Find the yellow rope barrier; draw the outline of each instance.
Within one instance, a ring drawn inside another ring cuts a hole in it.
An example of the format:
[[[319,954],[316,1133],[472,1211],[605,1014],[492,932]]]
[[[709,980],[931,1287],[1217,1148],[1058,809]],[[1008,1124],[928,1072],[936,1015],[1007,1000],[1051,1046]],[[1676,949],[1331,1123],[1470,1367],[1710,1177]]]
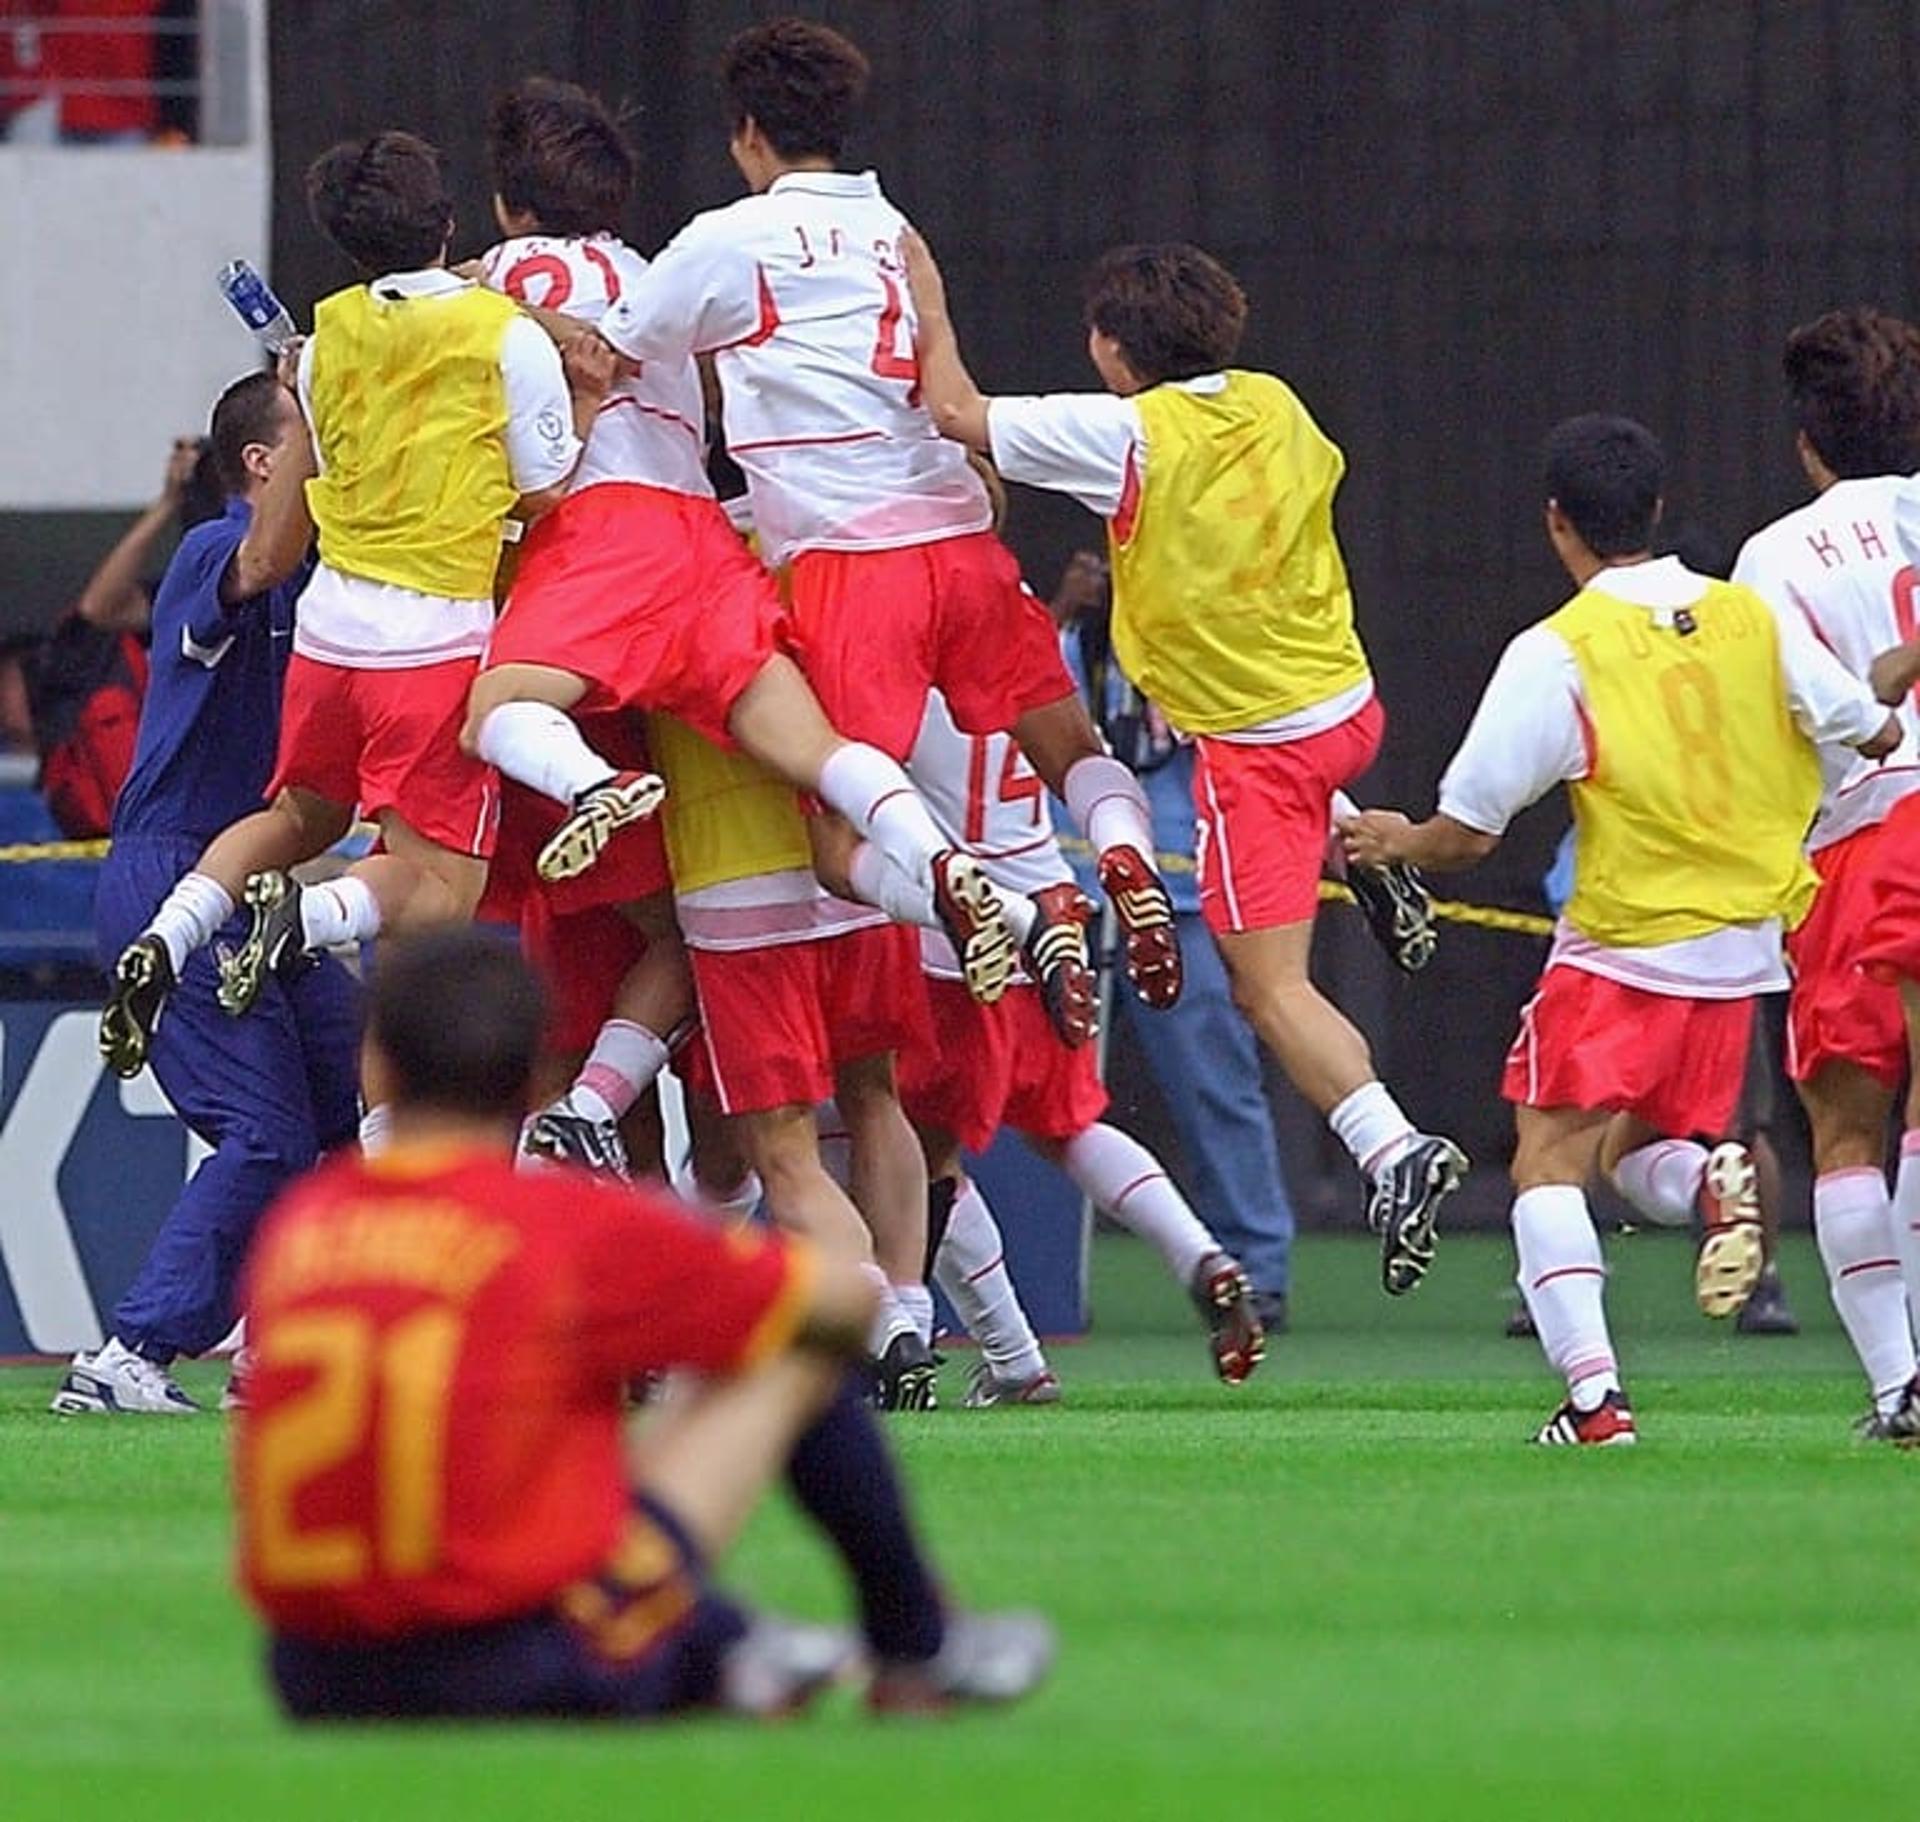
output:
[[[110,844],[104,839],[26,843],[0,844],[0,864],[30,864],[35,862],[98,859],[106,855]]]

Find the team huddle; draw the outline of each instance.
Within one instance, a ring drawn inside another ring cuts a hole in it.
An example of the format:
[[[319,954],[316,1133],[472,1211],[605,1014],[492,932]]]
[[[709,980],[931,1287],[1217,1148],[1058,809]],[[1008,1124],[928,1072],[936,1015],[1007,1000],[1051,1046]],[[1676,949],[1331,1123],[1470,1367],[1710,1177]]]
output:
[[[999,479],[1067,493],[1109,524],[1114,655],[1194,751],[1201,906],[1246,1019],[1355,1159],[1389,1296],[1419,1285],[1466,1157],[1410,1120],[1307,967],[1323,873],[1347,876],[1394,959],[1416,970],[1433,946],[1421,873],[1482,859],[1518,811],[1564,781],[1575,803],[1578,882],[1509,1062],[1521,1290],[1566,1395],[1540,1442],[1633,1442],[1583,1189],[1598,1163],[1632,1196],[1699,1210],[1702,1309],[1737,1311],[1761,1272],[1753,1162],[1728,1135],[1758,995],[1794,984],[1792,1065],[1815,1121],[1819,1244],[1875,1396],[1874,1434],[1920,1441],[1908,1284],[1920,1289],[1920,1161],[1887,1194],[1883,1131],[1909,1060],[1900,996],[1920,965],[1899,859],[1913,747],[1894,713],[1920,675],[1897,478],[1920,467],[1920,336],[1869,311],[1822,319],[1788,352],[1818,501],[1752,540],[1730,585],[1652,555],[1663,477],[1658,444],[1626,419],[1574,419],[1549,443],[1547,529],[1579,592],[1507,650],[1426,823],[1348,800],[1385,731],[1332,520],[1345,459],[1281,380],[1233,367],[1247,305],[1219,263],[1180,244],[1117,249],[1091,275],[1085,317],[1100,393],[987,397],[966,369],[934,257],[869,174],[837,169],[867,65],[839,34],[793,19],[743,32],[724,59],[733,158],[751,194],[697,217],[650,263],[617,237],[635,174],[616,122],[583,90],[534,78],[496,103],[488,145],[501,242],[459,269],[438,153],[399,131],[334,148],[307,175],[315,223],[368,276],[323,301],[298,355],[227,390],[211,424],[230,511],[186,539],[155,604],[153,681],[100,901],[113,978],[100,1043],[119,1074],[147,1067],[211,1146],[100,1348],[75,1357],[55,1410],[192,1410],[166,1368],[248,1318],[236,1433],[243,1579],[273,1630],[275,1681],[295,1714],[783,1712],[859,1661],[880,1711],[1018,1696],[1045,1672],[1051,1638],[1035,1616],[960,1613],[926,1563],[870,1407],[931,1404],[934,1278],[987,1347],[970,1405],[1057,1399],[961,1156],[1010,1127],[1157,1250],[1198,1311],[1218,1377],[1245,1381],[1265,1348],[1252,1287],[1147,1149],[1103,1118],[1087,898],[1059,853],[1049,793],[1091,847],[1133,990],[1152,1008],[1178,1001],[1182,961],[1140,785],[1095,733],[1046,615],[995,530]],[[712,1590],[707,1569],[777,1472],[842,1555],[860,1598],[858,1636],[745,1613]],[[686,1091],[692,1212],[668,1198],[653,1085],[670,1068]],[[629,1469],[619,1439],[630,1386],[671,1379]],[[294,879],[359,820],[379,842],[332,877]],[[332,952],[380,938],[361,1051],[358,989]],[[468,924],[515,923],[525,961]]]

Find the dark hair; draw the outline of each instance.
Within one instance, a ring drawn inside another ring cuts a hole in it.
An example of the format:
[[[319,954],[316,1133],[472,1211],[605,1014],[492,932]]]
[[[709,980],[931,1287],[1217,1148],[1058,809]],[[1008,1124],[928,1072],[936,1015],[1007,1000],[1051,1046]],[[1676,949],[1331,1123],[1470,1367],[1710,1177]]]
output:
[[[722,57],[721,74],[736,133],[751,118],[776,151],[787,157],[823,156],[838,161],[870,79],[870,63],[855,44],[826,26],[796,18],[785,18],[744,30],[731,40]]]
[[[275,374],[263,371],[248,374],[227,387],[216,402],[211,417],[205,454],[210,456],[215,476],[226,495],[242,494],[250,481],[244,462],[244,450],[251,444],[274,444],[281,430],[286,391]]]
[[[439,150],[411,133],[388,129],[363,140],[342,142],[321,155],[307,169],[305,184],[310,211],[318,228],[364,270],[375,274],[424,268],[440,258],[452,228],[452,211]]]
[[[1113,339],[1136,376],[1147,386],[1218,371],[1232,361],[1244,331],[1247,309],[1244,293],[1228,269],[1200,249],[1180,243],[1120,247],[1104,254],[1089,275],[1085,288],[1085,316],[1088,326]]]
[[[517,1119],[526,1111],[533,1069],[545,1029],[546,1001],[534,974],[512,945],[473,926],[450,926],[382,942],[376,962],[368,1012],[369,1039],[393,1070],[395,1104],[493,1120]]]
[[[488,153],[494,190],[509,210],[530,214],[542,231],[565,236],[617,232],[634,183],[635,156],[615,119],[598,97],[573,83],[537,76],[524,79],[496,99],[489,121]]]
[[[1911,473],[1920,468],[1920,330],[1900,319],[1865,306],[1832,311],[1790,332],[1782,363],[1797,426],[1823,462],[1839,479]]]
[[[1548,436],[1545,449],[1546,493],[1595,557],[1608,558],[1648,551],[1661,500],[1666,465],[1664,452],[1653,434],[1639,423],[1623,417],[1589,414],[1562,421]]]

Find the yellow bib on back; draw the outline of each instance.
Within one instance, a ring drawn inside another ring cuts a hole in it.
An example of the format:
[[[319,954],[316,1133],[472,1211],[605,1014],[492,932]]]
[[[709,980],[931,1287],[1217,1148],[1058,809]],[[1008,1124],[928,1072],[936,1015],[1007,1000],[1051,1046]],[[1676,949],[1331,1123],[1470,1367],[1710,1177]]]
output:
[[[1232,370],[1220,392],[1196,392],[1169,383],[1136,397],[1145,439],[1145,476],[1133,525],[1110,527],[1114,586],[1113,645],[1124,672],[1180,729],[1197,733],[1228,732],[1312,707],[1366,681],[1370,670],[1354,626],[1350,585],[1334,531],[1332,509],[1345,461],[1286,384],[1269,375]]]
[[[316,307],[310,394],[322,471],[307,485],[322,561],[343,573],[459,601],[491,598],[504,521],[517,499],[503,435],[508,415],[499,354],[517,306],[501,295],[478,287],[425,296],[382,300],[362,285],[326,298]]]
[[[1694,631],[1658,624],[1651,610],[1588,588],[1546,621],[1572,649],[1594,735],[1590,776],[1570,787],[1577,837],[1576,887],[1565,909],[1569,922],[1596,942],[1620,948],[1656,945],[1776,917],[1793,927],[1806,914],[1818,882],[1802,851],[1822,788],[1816,751],[1794,723],[1786,697],[1776,625],[1764,601],[1747,588],[1711,581],[1702,599],[1684,611]]]
[[[648,720],[648,751],[669,789],[662,810],[662,831],[675,891],[684,894],[712,886],[783,871],[811,869],[812,855],[806,824],[794,790],[744,753],[725,751],[674,717],[655,713]]]

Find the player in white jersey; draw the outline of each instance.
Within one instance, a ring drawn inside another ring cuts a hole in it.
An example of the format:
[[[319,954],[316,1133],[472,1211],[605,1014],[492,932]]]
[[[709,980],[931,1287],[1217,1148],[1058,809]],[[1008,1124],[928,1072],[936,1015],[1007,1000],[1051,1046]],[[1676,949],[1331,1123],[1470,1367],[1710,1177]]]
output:
[[[770,578],[738,539],[704,475],[705,417],[695,365],[684,354],[631,373],[594,421],[583,468],[567,498],[525,539],[508,601],[472,691],[462,743],[508,776],[570,809],[537,860],[542,878],[562,881],[595,866],[614,834],[653,813],[662,785],[649,769],[616,766],[584,738],[573,716],[636,708],[669,712],[725,747],[739,747],[848,818],[915,884],[930,886],[939,915],[967,959],[970,987],[989,998],[1005,987],[1014,943],[998,899],[972,860],[948,847],[897,762],[872,747],[840,737],[777,638],[784,613]],[[632,184],[633,154],[598,99],[569,84],[533,78],[502,98],[491,126],[499,217],[511,241],[486,263],[491,280],[539,309],[551,330],[588,329],[645,281],[646,263],[611,236]]]
[[[975,733],[1012,729],[1040,775],[1061,794],[1101,856],[1101,877],[1126,933],[1129,975],[1148,1004],[1170,1005],[1179,991],[1179,955],[1168,897],[1152,867],[1151,817],[1132,774],[1104,751],[1063,666],[1050,620],[1022,588],[1016,562],[992,532],[989,499],[962,452],[941,439],[919,400],[914,313],[897,247],[907,223],[872,175],[835,169],[869,71],[860,50],[829,29],[791,18],[744,31],[728,47],[722,69],[732,114],[731,155],[753,194],[695,218],[601,321],[601,333],[621,354],[645,362],[711,353],[722,380],[728,449],[745,473],[767,562],[791,568],[791,636],[802,665],[835,725],[902,760],[910,753],[930,686],[942,690],[959,725]],[[1091,1032],[1092,1004],[1081,983],[1083,1029]]]
[[[950,946],[938,932],[923,931],[921,952],[933,1021],[926,1038],[900,1056],[901,1100],[922,1136],[931,1179],[951,1181],[958,1242],[986,1229],[984,1200],[963,1169],[961,1149],[983,1152],[1003,1125],[1015,1129],[1108,1216],[1152,1243],[1205,1320],[1217,1374],[1230,1385],[1248,1378],[1263,1357],[1264,1337],[1247,1275],[1200,1220],[1158,1160],[1134,1138],[1101,1120],[1109,1104],[1091,1048],[1066,1046],[1051,1027],[1033,986],[1017,982],[994,1007],[978,1007],[964,991]],[[1010,735],[965,733],[938,692],[930,697],[911,757],[912,770],[936,815],[1000,884],[1070,915],[1075,902],[1090,912],[1058,847],[1045,788]],[[1030,1338],[1022,1358],[988,1355],[969,1390],[969,1404],[1030,1401],[1053,1382]],[[964,1317],[992,1291],[975,1268],[941,1276]]]
[[[1896,753],[1876,765],[1843,748],[1822,752],[1825,790],[1808,848],[1822,884],[1812,910],[1789,942],[1795,977],[1790,1003],[1788,1065],[1809,1116],[1815,1172],[1814,1225],[1835,1304],[1867,1374],[1874,1401],[1862,1433],[1920,1442],[1920,1405],[1910,1308],[1920,1288],[1920,1206],[1897,1216],[1884,1170],[1888,1121],[1909,1069],[1906,1030],[1897,986],[1862,972],[1858,959],[1884,857],[1886,819],[1920,788],[1919,716],[1909,696],[1897,705],[1905,738]],[[1832,311],[1789,335],[1782,364],[1796,420],[1798,456],[1816,497],[1750,537],[1733,572],[1783,616],[1807,626],[1857,677],[1868,678],[1877,655],[1913,636],[1918,577],[1901,549],[1895,507],[1905,476],[1920,468],[1920,330],[1870,308]]]

